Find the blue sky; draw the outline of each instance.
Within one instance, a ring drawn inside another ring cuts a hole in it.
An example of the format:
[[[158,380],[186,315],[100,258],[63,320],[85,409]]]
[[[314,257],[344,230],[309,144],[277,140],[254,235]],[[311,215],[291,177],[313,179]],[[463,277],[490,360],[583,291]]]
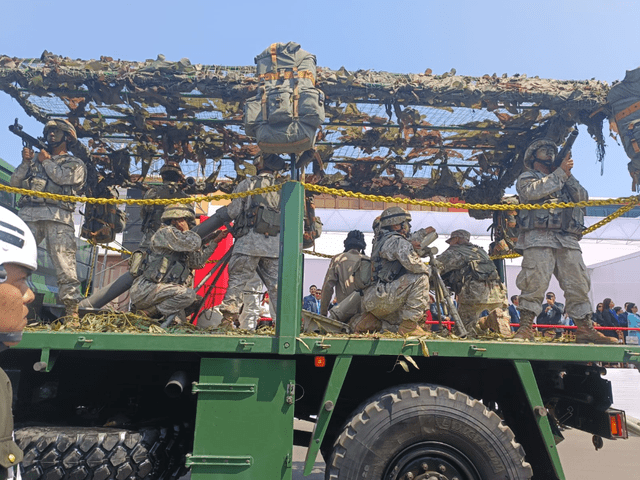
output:
[[[545,78],[614,80],[623,78],[626,70],[640,66],[637,31],[640,6],[636,1],[609,0],[566,1],[379,1],[240,1],[113,1],[107,2],[22,0],[3,4],[3,27],[0,31],[0,54],[18,57],[39,57],[45,49],[55,54],[84,59],[97,58],[102,55],[128,60],[155,59],[161,52],[169,61],[187,57],[192,63],[238,65],[251,65],[255,55],[275,41],[295,41],[317,56],[319,65],[331,68],[366,69],[416,73],[431,69],[436,75],[455,68],[458,74],[469,75],[525,73]],[[595,159],[595,144],[583,129],[574,149],[575,175],[594,196],[616,197],[632,194],[626,166],[628,160],[622,148],[609,138],[603,177]],[[6,94],[0,92],[0,156],[14,165],[19,162],[20,140],[8,133],[6,127],[17,115],[30,133],[39,134],[41,126],[29,119]]]

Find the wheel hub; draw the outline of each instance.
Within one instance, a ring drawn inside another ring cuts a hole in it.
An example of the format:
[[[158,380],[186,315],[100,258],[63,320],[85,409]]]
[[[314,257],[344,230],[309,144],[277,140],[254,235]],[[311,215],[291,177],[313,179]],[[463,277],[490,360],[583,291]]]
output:
[[[387,480],[480,480],[479,474],[467,456],[453,447],[435,442],[422,442],[406,449],[397,454],[390,462],[383,478]]]

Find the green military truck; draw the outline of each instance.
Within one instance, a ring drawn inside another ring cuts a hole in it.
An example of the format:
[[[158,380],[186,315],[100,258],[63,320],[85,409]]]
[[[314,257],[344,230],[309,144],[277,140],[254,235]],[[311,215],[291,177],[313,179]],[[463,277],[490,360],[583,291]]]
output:
[[[625,413],[612,408],[612,391],[599,362],[636,362],[640,357],[640,347],[406,338],[386,338],[381,336],[301,335],[303,184],[288,181],[283,188],[282,234],[278,323],[275,335],[199,335],[103,333],[60,331],[26,332],[20,345],[5,353],[0,361],[15,385],[14,411],[18,441],[25,452],[23,479],[179,478],[190,469],[192,479],[292,479],[292,446],[308,446],[305,473],[309,474],[319,451],[326,461],[326,479],[565,479],[556,446],[562,436],[560,427],[569,426],[608,440],[626,438]],[[314,421],[313,433],[295,431],[293,418]]]
[[[326,479],[421,480],[565,479],[556,447],[563,425],[589,432],[597,439],[626,438],[625,413],[612,409],[612,391],[600,363],[638,362],[640,347],[424,338],[300,334],[304,192],[301,182],[284,183],[277,327],[274,335],[132,333],[59,330],[25,332],[23,341],[0,357],[0,365],[12,378],[17,441],[24,450],[23,479],[89,479],[178,478],[190,470],[192,479],[291,479],[293,445],[308,446],[305,473],[309,473],[319,452],[326,461]],[[540,136],[562,144],[577,123],[585,128],[596,142],[598,160],[604,160],[604,120],[616,118],[622,135],[632,132],[640,96],[597,81],[548,80],[526,75],[467,77],[452,72],[410,74],[318,68],[315,86],[322,91],[326,118],[316,139],[316,154],[298,159],[310,182],[358,193],[415,199],[458,198],[468,204],[497,204],[524,168],[521,152]],[[11,59],[0,66],[0,90],[21,97],[20,107],[43,124],[51,118],[73,118],[80,138],[92,148],[91,158],[116,185],[132,184],[152,170],[158,157],[193,161],[202,166],[204,194],[229,187],[216,178],[250,172],[250,160],[257,152],[255,143],[239,125],[243,107],[257,92],[263,79],[254,66],[192,65],[188,60],[131,62],[106,57],[82,62],[47,53],[40,58]],[[640,152],[634,157],[637,140],[628,135],[633,180],[640,178]],[[625,102],[612,110],[606,97],[616,88]],[[312,433],[295,430],[294,418],[315,423]],[[490,218],[491,212],[469,212],[475,218]]]

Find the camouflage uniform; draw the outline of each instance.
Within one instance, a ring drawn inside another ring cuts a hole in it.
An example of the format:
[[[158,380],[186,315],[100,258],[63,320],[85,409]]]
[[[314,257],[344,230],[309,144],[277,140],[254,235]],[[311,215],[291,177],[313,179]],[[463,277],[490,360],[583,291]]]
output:
[[[45,240],[45,247],[56,269],[60,300],[67,306],[76,305],[83,298],[79,288],[76,265],[76,254],[77,246],[73,218],[75,203],[28,196],[23,196],[20,200],[19,216],[25,221],[33,233],[38,244]],[[11,177],[11,186],[52,193],[76,196],[85,183],[87,175],[86,167],[82,161],[68,154],[54,156],[41,162],[35,160],[30,164],[24,161],[17,167]]]
[[[467,330],[471,332],[478,322],[481,312],[485,310],[491,312],[495,310],[495,314],[505,318],[506,324],[509,324],[508,305],[506,290],[500,280],[496,269],[486,253],[481,247],[468,243],[452,245],[436,258],[441,265],[439,269],[446,284],[458,294],[458,312]],[[474,272],[470,262],[475,261],[483,262],[488,272],[491,266],[493,271],[485,280],[480,280]],[[456,275],[460,277],[453,280]]]
[[[142,224],[141,229],[143,236],[140,244],[140,248],[144,248],[148,247],[154,234],[162,225],[161,217],[165,207],[162,205],[142,205],[140,212],[140,216],[142,220]],[[189,196],[181,190],[177,183],[172,182],[151,187],[144,195],[144,199],[158,199],[181,198],[186,198]]]
[[[429,270],[417,254],[412,244],[400,233],[386,230],[380,230],[379,235],[374,241],[372,261],[375,265],[379,265],[382,271],[377,271],[378,278],[377,282],[366,288],[363,293],[362,302],[363,311],[374,315],[382,321],[383,330],[397,331],[400,324],[407,321],[417,324],[422,320],[429,305]],[[390,269],[397,270],[397,274],[388,277],[383,272]]]
[[[233,247],[233,253],[228,265],[229,279],[227,290],[223,301],[219,306],[219,311],[226,315],[237,315],[243,302],[243,294],[246,284],[251,281],[257,272],[259,276],[267,288],[272,306],[272,311],[276,312],[279,249],[280,239],[279,228],[281,191],[277,191],[260,195],[233,199],[228,208],[229,215],[235,222],[237,237]],[[278,182],[272,172],[262,172],[255,176],[247,178],[239,183],[233,193],[240,193],[273,185]],[[268,216],[271,221],[271,233],[260,233],[255,230],[261,228],[255,223],[259,214],[263,219]],[[256,209],[260,210],[260,214],[255,213]]]
[[[352,248],[333,257],[326,273],[322,289],[322,296],[320,310],[321,314],[326,316],[328,312],[328,308],[335,288],[335,295],[338,303],[345,299],[348,295],[355,291],[355,286],[353,276],[354,269],[359,262],[361,258],[367,258],[357,248]]]
[[[565,294],[567,315],[575,319],[584,318],[592,312],[588,294],[590,287],[590,280],[583,260],[579,243],[584,228],[582,209],[576,207],[565,209],[519,211],[520,232],[516,248],[523,251],[522,268],[516,280],[516,286],[521,290],[519,308],[533,312],[536,316],[540,314],[542,302],[552,274],[556,276],[561,287]],[[575,202],[588,200],[588,193],[573,176],[569,176],[560,168],[547,175],[536,170],[525,171],[517,180],[516,189],[522,203],[540,203],[560,201],[568,201]]]
[[[245,285],[242,298],[243,298],[243,304],[242,311],[238,319],[240,324],[239,328],[244,329],[255,329],[260,318],[260,299],[264,284],[256,272],[253,279],[251,280]]]
[[[176,314],[183,322],[186,318],[185,309],[192,305],[196,300],[196,291],[192,288],[193,280],[193,269],[202,268],[217,246],[217,242],[210,242],[209,246],[201,247],[201,237],[196,233],[189,230],[182,232],[173,226],[165,225],[156,232],[151,239],[150,251],[146,267],[141,275],[135,279],[130,291],[131,301],[137,310],[146,310],[154,307],[165,317]],[[161,271],[153,265],[157,262],[161,262],[164,258],[165,264]]]

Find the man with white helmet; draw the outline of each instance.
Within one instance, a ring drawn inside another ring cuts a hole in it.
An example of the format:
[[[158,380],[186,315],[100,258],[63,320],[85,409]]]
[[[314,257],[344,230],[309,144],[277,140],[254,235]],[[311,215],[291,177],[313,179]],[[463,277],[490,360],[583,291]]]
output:
[[[531,341],[535,338],[532,326],[535,318],[541,311],[542,302],[552,274],[556,277],[565,295],[567,313],[577,325],[576,343],[614,344],[617,340],[603,335],[594,329],[591,317],[592,308],[588,295],[590,288],[590,279],[583,260],[579,242],[585,228],[582,208],[576,207],[532,210],[518,210],[519,235],[516,247],[523,255],[522,267],[515,284],[522,291],[519,297],[520,327],[513,339]],[[557,152],[555,143],[547,139],[540,139],[531,143],[525,151],[524,163],[528,170],[522,173],[517,180],[516,187],[521,204],[534,204],[588,201],[588,192],[572,174],[573,160],[569,154],[557,168],[554,163]]]
[[[35,298],[28,284],[29,275],[37,269],[37,249],[34,237],[27,226],[19,217],[3,207],[0,207],[0,312],[0,352],[20,342],[27,320],[28,306]],[[0,478],[13,478],[17,464],[22,460],[22,452],[13,440],[12,394],[11,384],[4,371],[0,368]]]
[[[76,252],[77,246],[73,218],[75,203],[61,200],[26,195],[21,197],[19,215],[27,224],[33,233],[39,245],[44,240],[48,252],[56,269],[60,300],[66,307],[66,316],[78,317],[78,303],[82,298],[76,267]],[[22,162],[11,176],[11,186],[47,193],[73,196],[77,195],[85,183],[87,175],[86,165],[80,160],[68,153],[68,149],[77,142],[77,134],[72,124],[66,120],[56,119],[48,122],[44,128],[44,135],[48,146],[48,150],[41,150],[36,157],[34,151],[26,147],[22,151]]]
[[[180,323],[186,320],[186,310],[197,300],[196,291],[192,288],[193,280],[193,270],[202,268],[217,246],[219,241],[227,235],[227,231],[216,233],[208,245],[203,246],[201,237],[190,229],[195,223],[195,215],[192,207],[185,204],[174,204],[166,207],[161,218],[164,225],[152,236],[149,249],[144,264],[138,267],[137,272],[130,272],[136,277],[130,291],[131,301],[138,312],[143,312],[152,317],[160,315],[165,318],[165,324],[169,325],[173,321]]]

